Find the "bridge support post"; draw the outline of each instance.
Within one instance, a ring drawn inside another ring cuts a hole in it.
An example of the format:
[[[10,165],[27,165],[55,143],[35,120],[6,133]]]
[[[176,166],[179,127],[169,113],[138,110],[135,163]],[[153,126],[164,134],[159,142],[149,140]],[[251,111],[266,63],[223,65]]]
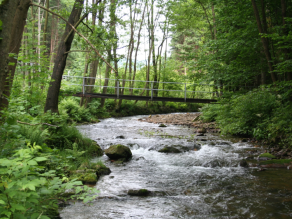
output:
[[[119,99],[119,79],[117,79],[117,99]]]
[[[85,77],[83,77],[82,91],[84,97],[85,91]]]
[[[185,82],[185,88],[184,95],[185,93],[184,98],[185,103],[186,101],[187,95],[187,91],[186,84]]]
[[[151,82],[151,102],[153,99],[153,82]]]

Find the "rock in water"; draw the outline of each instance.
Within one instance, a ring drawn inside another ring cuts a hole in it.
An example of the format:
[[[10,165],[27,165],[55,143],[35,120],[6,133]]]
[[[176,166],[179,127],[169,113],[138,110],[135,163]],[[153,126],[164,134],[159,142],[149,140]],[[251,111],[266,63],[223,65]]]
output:
[[[108,149],[104,150],[105,154],[112,160],[117,160],[123,158],[127,160],[128,160],[133,157],[132,156],[131,150],[126,146],[120,144],[116,145],[111,145]]]
[[[127,194],[131,196],[147,196],[151,193],[150,191],[146,189],[141,189],[137,190],[131,189],[133,190],[128,190],[128,193]]]
[[[170,146],[167,146],[163,148],[158,151],[158,152],[165,153],[180,153],[183,152],[178,149],[174,147]]]
[[[205,128],[201,128],[197,130],[197,133],[202,133],[203,134],[207,132]]]
[[[160,124],[159,127],[168,127],[164,124]]]
[[[244,159],[242,160],[241,160],[239,164],[241,167],[248,168],[249,166],[246,160]]]

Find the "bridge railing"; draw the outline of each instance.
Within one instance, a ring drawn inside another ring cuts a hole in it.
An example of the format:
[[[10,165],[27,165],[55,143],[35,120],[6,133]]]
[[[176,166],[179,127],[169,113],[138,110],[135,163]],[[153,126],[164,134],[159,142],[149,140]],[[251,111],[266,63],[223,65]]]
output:
[[[62,85],[75,86],[84,94],[91,92],[100,93],[113,94],[117,95],[117,99],[122,93],[125,95],[148,96],[152,99],[156,96],[164,97],[181,98],[188,99],[186,98],[199,99],[215,99],[222,95],[223,90],[218,91],[218,87],[213,84],[200,84],[192,83],[174,82],[170,82],[134,80],[123,79],[103,78],[99,78],[76,76],[70,76],[64,75]],[[94,80],[94,84],[90,85],[89,80]]]

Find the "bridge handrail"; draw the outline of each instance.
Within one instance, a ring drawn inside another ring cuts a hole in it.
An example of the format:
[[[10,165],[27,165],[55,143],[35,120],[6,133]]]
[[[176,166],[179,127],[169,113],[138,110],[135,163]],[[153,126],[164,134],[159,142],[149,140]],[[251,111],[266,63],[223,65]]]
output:
[[[78,78],[82,79],[83,83],[81,84],[77,84],[71,83],[73,84],[68,84],[66,85],[75,86],[82,86],[82,90],[83,96],[85,93],[85,87],[89,87],[108,88],[112,88],[117,89],[116,92],[117,98],[119,98],[119,89],[136,90],[142,90],[151,91],[151,100],[153,100],[154,93],[152,93],[156,91],[171,92],[184,92],[184,100],[186,101],[187,97],[187,93],[195,93],[218,94],[218,92],[204,91],[191,91],[187,90],[187,85],[198,86],[208,86],[213,87],[217,85],[211,84],[199,84],[191,83],[185,82],[187,83],[179,82],[170,82],[150,81],[136,80],[122,79],[102,78],[89,77],[77,76],[71,76],[65,75],[64,74],[63,79],[68,78]],[[151,84],[151,88],[143,87],[145,88],[140,88],[130,87],[120,86],[120,84],[115,82],[116,86],[112,86],[106,85],[108,86],[100,85],[87,85],[86,83],[86,79],[105,80],[113,81],[118,82],[140,82],[149,83]],[[158,89],[154,88],[154,83],[173,84],[175,84],[184,85],[184,89],[180,90]]]

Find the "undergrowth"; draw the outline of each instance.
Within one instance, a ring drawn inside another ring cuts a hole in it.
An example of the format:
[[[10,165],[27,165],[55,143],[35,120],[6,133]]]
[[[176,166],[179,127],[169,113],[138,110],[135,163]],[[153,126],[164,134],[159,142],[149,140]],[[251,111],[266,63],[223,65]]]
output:
[[[292,109],[292,105],[291,101],[292,93],[291,85],[284,83],[279,83],[276,85],[268,87],[261,87],[242,95],[234,95],[229,99],[222,98],[219,104],[207,105],[202,108],[203,115],[200,117],[205,121],[216,121],[220,128],[222,134],[242,135],[246,135],[254,137],[258,140],[265,140],[271,145],[277,145],[286,148],[292,148],[292,119],[291,115]]]

